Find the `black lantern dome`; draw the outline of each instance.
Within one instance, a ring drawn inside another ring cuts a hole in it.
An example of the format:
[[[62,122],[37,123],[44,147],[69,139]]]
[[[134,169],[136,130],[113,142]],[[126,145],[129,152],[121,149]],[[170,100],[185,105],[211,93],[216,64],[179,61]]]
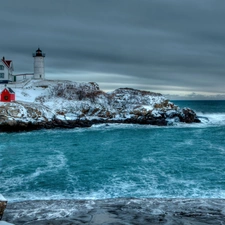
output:
[[[42,52],[39,47],[36,51],[36,53],[33,53],[33,57],[39,57],[37,56],[41,57],[45,57],[45,53],[42,53]]]

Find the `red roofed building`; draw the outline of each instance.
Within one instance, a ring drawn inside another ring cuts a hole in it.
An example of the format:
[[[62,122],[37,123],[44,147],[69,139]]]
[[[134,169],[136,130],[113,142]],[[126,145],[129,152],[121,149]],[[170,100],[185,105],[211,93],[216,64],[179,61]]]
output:
[[[3,57],[0,61],[0,82],[3,82],[14,81],[14,75],[13,77],[12,73],[14,69],[13,70],[13,65],[12,60],[7,60]]]
[[[11,88],[7,87],[5,87],[5,89],[1,92],[0,97],[0,101],[5,102],[10,102],[15,101],[15,93]]]

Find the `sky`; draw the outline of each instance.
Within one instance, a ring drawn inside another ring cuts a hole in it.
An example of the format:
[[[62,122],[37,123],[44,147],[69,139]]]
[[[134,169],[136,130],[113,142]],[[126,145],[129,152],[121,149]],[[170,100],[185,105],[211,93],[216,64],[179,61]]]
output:
[[[97,82],[102,90],[109,91],[122,87],[129,87],[161,93],[172,99],[225,99],[225,0],[219,0],[40,0],[36,1],[26,0],[9,0],[1,1],[0,14],[0,25],[1,29],[0,42],[0,57],[13,60],[14,74],[33,72],[33,59],[32,55],[39,47],[46,54],[45,61],[45,73],[47,79],[53,79],[70,80],[80,82]]]

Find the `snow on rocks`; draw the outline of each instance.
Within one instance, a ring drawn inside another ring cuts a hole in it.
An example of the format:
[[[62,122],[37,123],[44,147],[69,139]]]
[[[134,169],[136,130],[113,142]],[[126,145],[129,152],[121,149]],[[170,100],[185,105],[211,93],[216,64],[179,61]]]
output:
[[[46,80],[42,81],[32,80],[21,88],[13,88],[16,93],[16,101],[9,103],[0,103],[0,131],[6,131],[29,130],[44,128],[65,127],[71,128],[74,127],[88,127],[97,123],[133,123],[159,125],[171,125],[171,119],[176,118],[176,121],[188,123],[199,122],[193,110],[189,109],[180,109],[159,93],[156,93],[128,88],[120,88],[110,93],[103,92],[95,82],[83,83],[79,83],[68,81],[54,81]]]

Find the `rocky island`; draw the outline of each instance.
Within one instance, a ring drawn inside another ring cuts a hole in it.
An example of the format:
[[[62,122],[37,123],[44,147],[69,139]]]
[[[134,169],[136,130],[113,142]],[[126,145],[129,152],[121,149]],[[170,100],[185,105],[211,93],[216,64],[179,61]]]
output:
[[[120,88],[108,93],[101,90],[96,82],[82,83],[78,83],[70,81],[64,81],[36,80],[32,79],[22,87],[12,87],[16,94],[16,101],[10,102],[0,102],[0,131],[5,132],[24,131],[40,129],[85,127],[89,127],[94,124],[107,123],[126,123],[165,126],[172,125],[177,122],[188,123],[193,123],[200,122],[195,113],[192,109],[186,108],[182,109],[175,105],[162,95],[158,93],[127,88]]]

